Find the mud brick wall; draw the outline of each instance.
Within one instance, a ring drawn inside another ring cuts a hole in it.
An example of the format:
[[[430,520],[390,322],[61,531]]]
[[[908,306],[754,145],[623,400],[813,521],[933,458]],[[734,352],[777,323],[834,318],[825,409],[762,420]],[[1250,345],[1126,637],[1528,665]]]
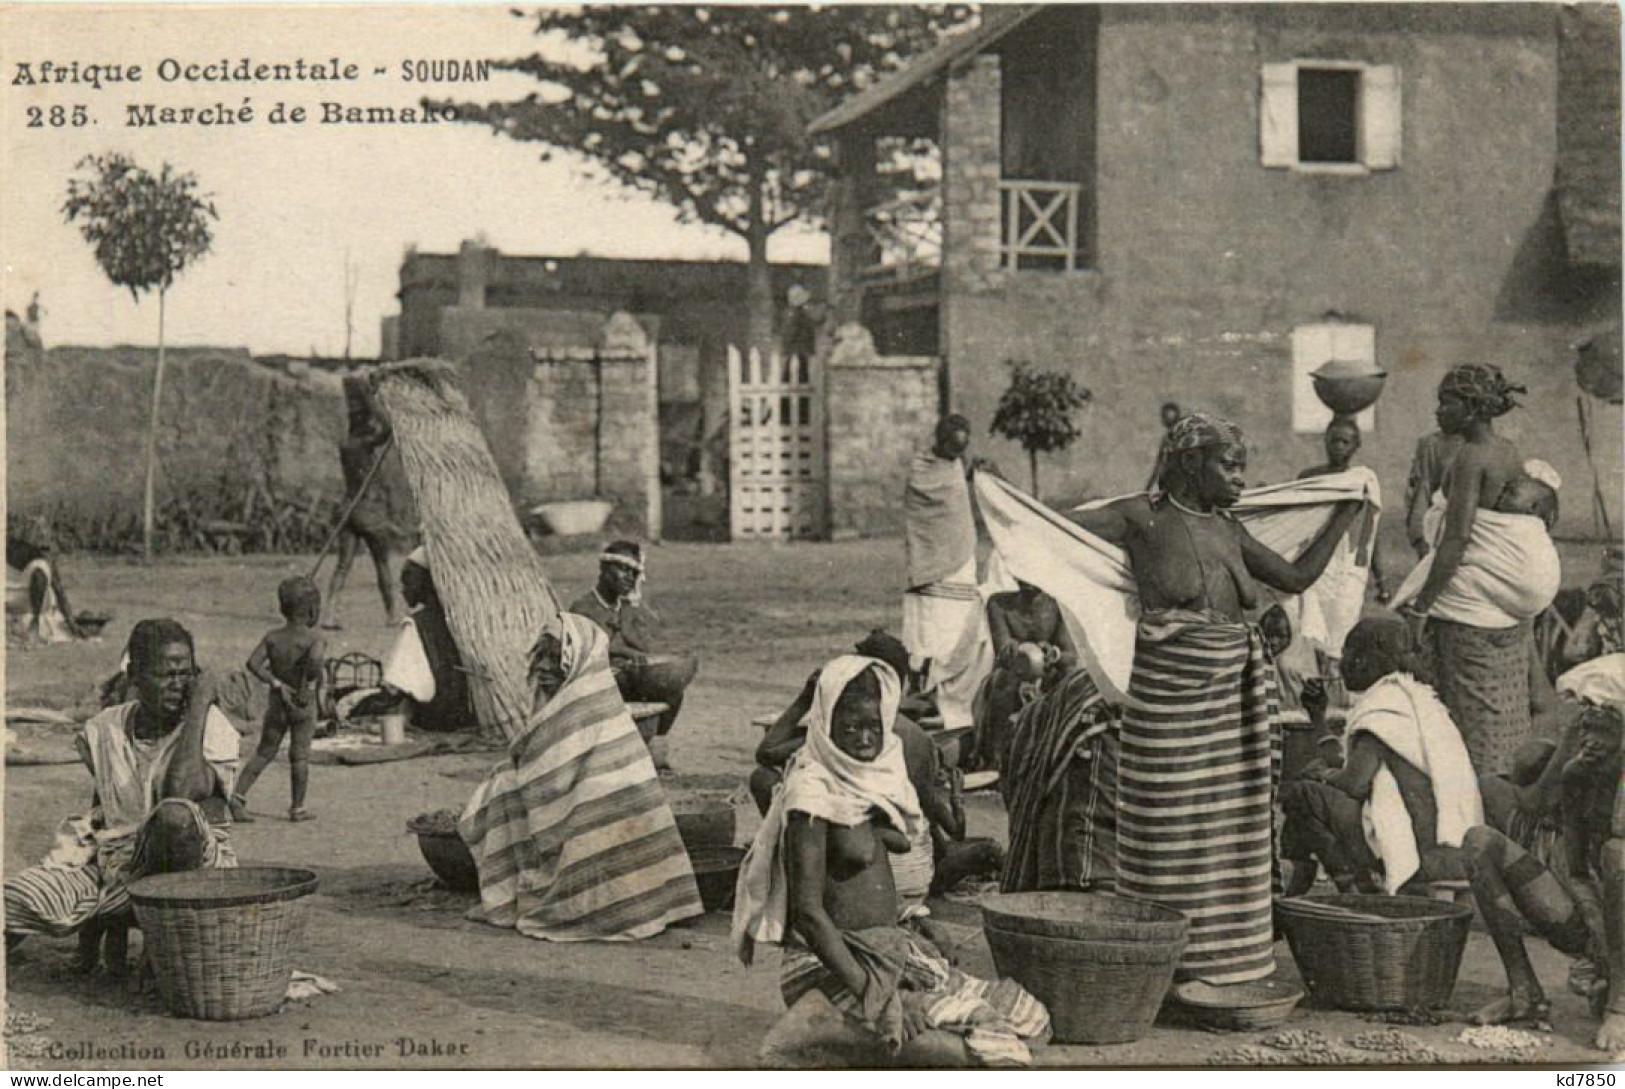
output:
[[[852,347],[843,329],[842,340],[831,353],[825,368],[830,533],[833,539],[898,535],[903,529],[902,501],[910,459],[917,450],[927,447],[939,413],[938,360],[926,357],[878,356],[865,336]]]
[[[299,375],[258,363],[242,348],[179,347],[168,349],[158,443],[158,503],[177,495],[221,493],[220,503],[207,516],[236,518],[252,486],[261,485],[273,496],[343,496],[337,448],[346,427],[339,377],[303,367]],[[157,349],[145,347],[90,348],[66,346],[43,349],[35,337],[8,323],[5,380],[7,400],[7,501],[13,515],[44,515],[74,523],[112,519],[138,523],[141,508],[145,443]]]
[[[656,415],[647,340],[639,333],[630,346],[594,346],[606,336],[601,315],[584,324],[574,315],[540,311],[456,309],[443,330],[444,341],[459,352],[463,386],[518,510],[523,511],[543,502],[599,498],[615,503],[609,530],[642,538],[650,535],[651,487],[656,485]]]

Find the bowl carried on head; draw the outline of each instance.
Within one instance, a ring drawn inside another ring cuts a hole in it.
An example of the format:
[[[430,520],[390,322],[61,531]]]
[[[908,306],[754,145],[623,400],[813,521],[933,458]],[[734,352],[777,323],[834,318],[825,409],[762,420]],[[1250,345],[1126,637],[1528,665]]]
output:
[[[1352,416],[1370,407],[1378,398],[1383,388],[1387,374],[1369,364],[1332,360],[1310,374],[1316,396],[1337,415]]]

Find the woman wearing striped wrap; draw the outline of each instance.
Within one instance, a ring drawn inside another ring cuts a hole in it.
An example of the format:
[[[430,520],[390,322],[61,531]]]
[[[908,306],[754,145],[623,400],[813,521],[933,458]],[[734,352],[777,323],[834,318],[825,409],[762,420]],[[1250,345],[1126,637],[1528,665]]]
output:
[[[215,705],[215,683],[196,669],[191,635],[175,621],[163,619],[138,622],[128,642],[129,673],[137,699],[107,708],[87,722],[75,743],[94,784],[89,813],[62,821],[52,848],[39,865],[8,874],[4,883],[5,925],[8,950],[28,935],[81,936],[79,967],[93,969],[105,933],[109,969],[122,974],[129,912],[128,883],[151,873],[236,866],[226,806],[237,772],[239,735]]]
[[[1227,512],[1241,494],[1247,454],[1239,427],[1199,412],[1182,418],[1168,433],[1160,490],[1070,515],[1084,529],[1125,550],[1138,587],[1141,609],[1132,674],[1121,726],[1118,780],[1118,888],[1121,893],[1165,904],[1186,914],[1192,926],[1179,977],[1222,985],[1265,978],[1273,972],[1273,803],[1280,756],[1275,683],[1258,628],[1243,617],[1261,603],[1257,582],[1286,593],[1301,593],[1318,579],[1360,507],[1344,503],[1298,560],[1290,562],[1259,542]]]

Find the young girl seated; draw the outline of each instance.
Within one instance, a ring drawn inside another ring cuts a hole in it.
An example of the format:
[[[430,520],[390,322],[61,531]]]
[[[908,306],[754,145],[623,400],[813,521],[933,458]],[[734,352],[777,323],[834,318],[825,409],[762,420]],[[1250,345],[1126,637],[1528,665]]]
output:
[[[853,655],[834,659],[820,671],[810,711],[807,743],[794,757],[743,865],[736,892],[733,932],[742,962],[751,963],[757,942],[782,945],[781,992],[790,1011],[763,1047],[767,1059],[836,1046],[856,1047],[859,1064],[886,1055],[905,1065],[1025,1065],[1030,1059],[1025,1041],[1048,1034],[1049,1018],[1044,1007],[1012,981],[989,983],[962,974],[926,939],[899,925],[900,907],[889,856],[907,851],[910,836],[925,821],[892,725],[900,696],[896,672],[876,659]],[[819,1006],[839,1012],[846,1039],[806,1032]]]

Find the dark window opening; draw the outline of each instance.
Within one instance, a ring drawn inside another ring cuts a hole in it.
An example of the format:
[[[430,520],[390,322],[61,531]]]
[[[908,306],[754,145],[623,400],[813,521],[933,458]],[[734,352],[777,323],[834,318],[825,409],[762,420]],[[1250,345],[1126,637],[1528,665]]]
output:
[[[1353,70],[1300,68],[1298,72],[1298,94],[1299,162],[1358,164],[1357,127],[1360,72]]]

